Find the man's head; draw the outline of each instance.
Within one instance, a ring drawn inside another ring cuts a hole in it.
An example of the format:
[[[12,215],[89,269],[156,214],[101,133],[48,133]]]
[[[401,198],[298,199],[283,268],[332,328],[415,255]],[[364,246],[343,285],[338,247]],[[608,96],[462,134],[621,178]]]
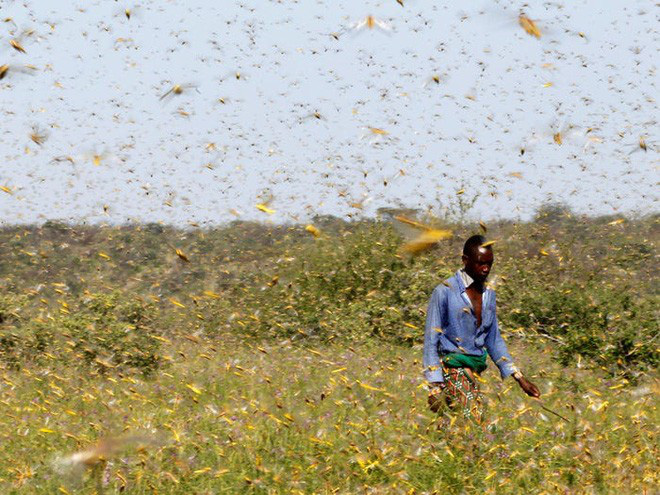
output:
[[[487,241],[482,235],[474,235],[467,240],[464,245],[462,258],[465,270],[468,275],[476,281],[482,283],[487,279],[494,260],[493,252],[491,246],[481,247]]]

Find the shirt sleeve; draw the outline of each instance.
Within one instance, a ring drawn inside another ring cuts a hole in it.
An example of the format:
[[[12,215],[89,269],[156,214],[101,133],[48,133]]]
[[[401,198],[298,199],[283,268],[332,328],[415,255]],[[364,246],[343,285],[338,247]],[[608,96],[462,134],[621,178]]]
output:
[[[501,336],[497,320],[495,292],[493,292],[493,321],[488,330],[485,341],[485,345],[489,355],[493,361],[498,367],[503,379],[514,373],[516,369],[511,356],[508,351],[506,344]]]
[[[447,302],[446,289],[443,285],[434,289],[429,302],[426,318],[423,357],[424,375],[427,381],[432,382],[443,382],[444,378],[438,350],[441,326],[443,321],[443,316],[447,311],[446,306]]]

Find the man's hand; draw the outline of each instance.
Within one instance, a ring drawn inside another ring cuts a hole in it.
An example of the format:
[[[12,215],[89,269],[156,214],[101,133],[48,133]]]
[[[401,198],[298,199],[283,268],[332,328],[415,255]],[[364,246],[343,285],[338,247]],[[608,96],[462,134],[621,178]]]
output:
[[[442,391],[446,386],[444,382],[439,382],[437,383],[431,383],[432,390],[428,397],[428,403],[430,408],[432,412],[437,413],[439,412],[442,404]]]
[[[537,386],[531,382],[527,380],[524,376],[520,375],[519,377],[515,378],[524,392],[529,396],[536,398],[540,397],[540,392]]]

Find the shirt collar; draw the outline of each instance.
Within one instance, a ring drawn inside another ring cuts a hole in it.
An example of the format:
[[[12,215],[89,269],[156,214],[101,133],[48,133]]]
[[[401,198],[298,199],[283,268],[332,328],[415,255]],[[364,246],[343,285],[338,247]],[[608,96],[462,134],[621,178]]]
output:
[[[463,268],[458,271],[459,278],[460,277],[463,284],[466,289],[474,282],[474,279],[467,274],[464,268]]]

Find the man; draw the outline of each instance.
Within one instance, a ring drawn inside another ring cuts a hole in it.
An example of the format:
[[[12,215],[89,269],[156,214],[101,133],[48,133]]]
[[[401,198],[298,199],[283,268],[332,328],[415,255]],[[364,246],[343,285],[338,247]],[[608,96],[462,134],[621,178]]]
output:
[[[487,368],[486,358],[488,354],[498,367],[503,379],[511,375],[529,396],[539,397],[540,393],[537,387],[525,378],[515,365],[500,334],[497,321],[495,291],[484,286],[492,266],[494,258],[492,249],[483,236],[476,235],[469,238],[464,245],[462,259],[464,267],[456,272],[454,276],[435,288],[431,297],[427,313],[423,359],[425,377],[431,385],[428,401],[431,411],[440,412],[443,395],[446,403],[453,409],[461,409],[463,416],[474,421],[478,424],[482,424],[482,407],[478,381],[475,376]]]

